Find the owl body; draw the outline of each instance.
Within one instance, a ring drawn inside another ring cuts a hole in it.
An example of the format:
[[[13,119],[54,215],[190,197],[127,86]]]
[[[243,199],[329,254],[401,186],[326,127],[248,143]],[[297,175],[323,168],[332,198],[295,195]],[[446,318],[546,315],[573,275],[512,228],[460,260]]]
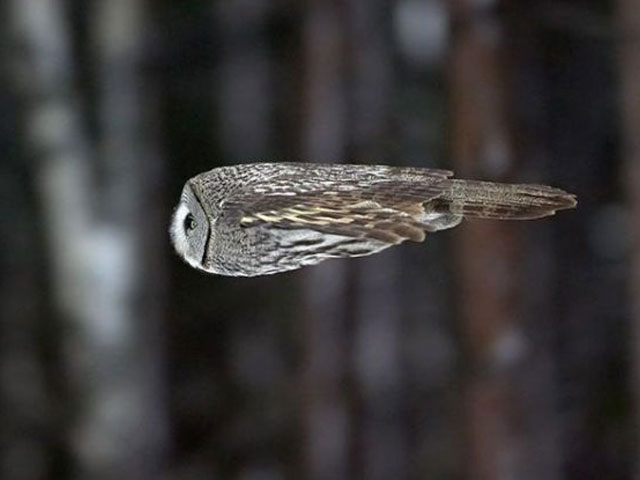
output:
[[[422,241],[426,234],[455,226],[466,216],[503,219],[519,219],[536,218],[552,214],[559,209],[575,206],[574,196],[555,188],[537,185],[519,185],[452,179],[450,171],[407,167],[289,163],[258,163],[216,168],[193,177],[185,184],[179,204],[174,213],[170,231],[176,251],[192,266],[211,273],[234,276],[257,276],[292,270],[333,258],[370,255],[407,240]]]

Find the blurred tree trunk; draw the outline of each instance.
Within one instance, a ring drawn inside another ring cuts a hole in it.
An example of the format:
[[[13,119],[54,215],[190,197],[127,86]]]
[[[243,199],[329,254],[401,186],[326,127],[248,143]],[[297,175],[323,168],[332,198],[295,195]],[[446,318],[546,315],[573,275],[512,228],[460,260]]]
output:
[[[469,459],[466,464],[468,478],[489,479],[522,479],[555,478],[553,463],[543,458],[531,458],[524,455],[526,443],[531,441],[526,430],[528,412],[524,392],[518,390],[517,375],[522,367],[527,344],[522,330],[523,302],[519,226],[509,222],[469,221],[454,233],[460,322],[460,331],[466,353],[463,367],[465,426]],[[510,87],[505,68],[506,48],[501,44],[504,25],[493,12],[480,10],[473,1],[459,0],[451,3],[453,33],[451,67],[452,103],[451,154],[457,176],[514,181],[513,149],[511,142],[513,120],[510,116]]]
[[[62,1],[16,0],[11,3],[11,21],[16,31],[14,80],[28,108],[25,120],[27,141],[31,148],[45,222],[49,251],[53,260],[51,283],[61,326],[64,360],[73,399],[79,400],[71,413],[70,446],[76,478],[149,478],[158,472],[165,446],[166,428],[159,375],[160,320],[163,268],[159,262],[159,224],[156,210],[149,210],[149,188],[157,184],[159,172],[141,144],[147,140],[141,129],[144,123],[135,66],[142,28],[139,3],[127,1],[95,3],[96,15],[90,29],[99,55],[100,115],[99,125],[103,130],[101,155],[94,161],[74,89],[69,23]]]
[[[354,336],[352,352],[354,379],[358,394],[353,411],[356,445],[352,450],[355,454],[353,471],[357,478],[376,479],[407,478],[409,470],[409,453],[405,389],[406,385],[402,364],[403,340],[402,310],[399,292],[400,287],[399,254],[398,250],[390,250],[376,257],[362,259],[348,265],[355,271],[353,293],[355,304],[353,308]],[[386,0],[348,0],[347,5],[348,51],[350,90],[349,107],[350,161],[369,164],[389,163],[390,113],[394,98],[392,46],[391,4]]]
[[[216,30],[221,35],[223,47],[218,70],[220,88],[216,100],[220,107],[220,140],[228,163],[241,163],[263,159],[270,146],[271,134],[270,126],[273,119],[273,106],[271,102],[274,95],[269,45],[267,35],[267,21],[273,6],[268,0],[257,0],[250,5],[239,2],[221,2],[217,0],[213,2],[216,14]]]
[[[347,266],[345,262],[328,261],[306,271],[304,288],[305,326],[308,330],[305,336],[305,355],[302,384],[304,403],[303,407],[304,437],[304,477],[312,479],[349,478],[350,430],[349,400],[345,394],[345,367],[348,363],[347,320]],[[345,123],[346,119],[345,76],[345,25],[340,2],[316,0],[307,4],[303,28],[303,56],[304,66],[303,105],[305,122],[302,133],[302,158],[311,162],[337,162],[344,158],[346,142]]]
[[[52,343],[40,333],[47,329],[46,299],[42,288],[44,284],[41,267],[45,255],[42,249],[41,232],[37,206],[27,182],[29,171],[20,148],[16,148],[16,140],[21,135],[17,123],[19,102],[12,96],[12,89],[4,89],[0,94],[0,110],[2,117],[0,124],[0,151],[5,153],[0,165],[0,219],[0,235],[3,247],[0,251],[0,366],[1,373],[0,397],[0,478],[7,480],[35,480],[45,478],[54,467],[53,443],[57,440],[56,424],[51,420],[58,412],[59,402],[49,377],[56,372],[46,361]],[[7,40],[8,26],[6,22],[2,24],[1,43]],[[3,80],[8,80],[5,75],[0,75]],[[0,8],[0,14],[7,13]]]
[[[635,429],[634,436],[635,452],[630,452],[635,459],[632,465],[634,478],[640,478],[640,446],[638,430],[640,426],[640,69],[640,52],[637,47],[640,36],[640,3],[636,0],[619,0],[617,5],[618,27],[622,40],[619,47],[619,64],[621,87],[620,106],[622,118],[623,139],[622,143],[626,174],[626,189],[631,210],[630,221],[632,244],[629,292],[631,300],[631,328],[630,344],[632,359],[630,383],[634,397],[635,419]]]
[[[516,266],[520,274],[518,311],[521,315],[519,325],[523,333],[523,353],[511,375],[515,406],[517,430],[522,451],[527,453],[519,459],[523,478],[541,478],[552,479],[563,478],[563,449],[561,431],[563,425],[557,404],[560,393],[558,383],[557,330],[560,317],[555,300],[559,292],[564,290],[557,269],[556,247],[552,230],[565,222],[566,218],[556,218],[533,223],[513,224],[512,227],[523,234],[519,237],[522,254]],[[544,72],[544,53],[540,37],[540,25],[531,21],[532,9],[539,11],[534,3],[512,2],[504,11],[505,38],[511,40],[502,48],[504,65],[508,66],[509,87],[505,90],[510,99],[510,131],[513,144],[512,151],[517,163],[518,175],[511,180],[544,183],[558,183],[573,192],[573,185],[569,180],[557,179],[550,164],[551,154],[547,128],[546,109],[556,109],[555,104],[548,102]]]
[[[61,1],[15,0],[7,5],[7,19],[12,32],[10,56],[14,63],[11,73],[12,86],[25,106],[22,125],[27,157],[32,159],[32,177],[36,179],[35,194],[39,201],[44,222],[43,229],[47,243],[47,257],[51,259],[49,283],[53,290],[53,295],[58,317],[64,320],[59,329],[77,335],[83,321],[92,315],[85,266],[80,259],[87,251],[90,212],[89,207],[90,190],[86,139],[81,130],[81,121],[72,86],[73,67],[70,55],[70,41]],[[64,430],[63,435],[67,433],[68,425],[57,425]],[[60,384],[67,386],[67,379],[61,379]],[[54,342],[60,342],[57,331]]]
[[[292,467],[281,461],[278,454],[265,458],[264,451],[272,449],[274,445],[287,445],[287,422],[292,418],[290,405],[282,401],[288,382],[284,377],[285,354],[280,347],[283,336],[281,325],[286,325],[286,318],[276,305],[278,280],[271,277],[243,281],[229,288],[229,295],[243,298],[242,305],[250,297],[255,310],[237,311],[232,315],[214,320],[226,324],[226,343],[229,354],[225,367],[233,394],[228,396],[231,406],[222,414],[229,417],[229,429],[237,434],[221,435],[218,441],[224,444],[222,456],[219,448],[216,452],[217,466],[223,478],[281,478]],[[274,62],[273,47],[269,34],[269,21],[277,8],[277,3],[269,0],[258,0],[250,2],[214,1],[215,31],[223,46],[215,73],[215,100],[218,107],[216,128],[223,154],[221,162],[230,164],[275,160],[270,154],[274,147],[275,100],[278,93],[274,79],[280,67]],[[262,295],[256,295],[255,290],[258,284]],[[242,457],[241,463],[233,460]]]
[[[111,443],[111,454],[103,464],[89,465],[87,471],[98,470],[101,476],[112,478],[118,472],[130,477],[145,478],[156,476],[163,466],[168,437],[162,360],[163,337],[162,320],[165,308],[166,270],[162,253],[167,243],[164,191],[164,166],[157,147],[156,98],[153,81],[147,77],[143,90],[141,61],[148,18],[143,0],[102,0],[94,4],[89,24],[97,62],[99,152],[97,169],[102,175],[97,199],[108,238],[104,254],[95,267],[99,274],[112,273],[99,288],[96,297],[104,302],[106,317],[87,334],[86,342],[95,350],[94,367],[85,386],[95,401],[94,409],[78,430],[80,445],[98,434],[103,442]],[[97,377],[102,385],[94,384]]]

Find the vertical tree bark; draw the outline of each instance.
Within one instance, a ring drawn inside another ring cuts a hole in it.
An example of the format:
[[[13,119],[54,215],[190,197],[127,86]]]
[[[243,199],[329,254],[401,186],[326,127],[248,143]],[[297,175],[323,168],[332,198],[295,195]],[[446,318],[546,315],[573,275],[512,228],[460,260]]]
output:
[[[402,365],[402,310],[399,295],[400,283],[399,252],[393,249],[373,258],[362,259],[349,265],[355,270],[354,287],[354,334],[353,351],[354,379],[359,394],[354,411],[354,424],[359,428],[354,436],[358,439],[354,470],[356,476],[369,479],[404,478],[408,476],[408,433],[406,427],[405,381]],[[350,95],[349,104],[351,161],[366,163],[389,163],[389,151],[385,150],[390,133],[390,110],[395,96],[393,91],[391,37],[391,4],[385,0],[349,0],[347,4]]]
[[[273,120],[273,104],[274,92],[268,40],[266,34],[268,16],[274,6],[268,1],[260,0],[249,5],[241,2],[215,2],[216,27],[223,41],[218,73],[219,77],[219,89],[215,98],[220,107],[220,141],[230,163],[239,163],[264,159],[265,153],[269,151],[271,132],[270,126]]]
[[[236,401],[232,412],[226,412],[230,419],[230,430],[239,431],[231,439],[219,438],[228,445],[228,450],[220,456],[221,475],[242,478],[282,477],[290,466],[281,461],[281,452],[287,448],[289,419],[293,417],[291,404],[284,405],[282,401],[288,383],[284,375],[285,354],[281,346],[286,316],[274,309],[281,287],[278,278],[260,278],[231,288],[237,297],[252,296],[253,312],[247,309],[217,320],[226,324],[226,340],[229,354],[226,366],[232,392],[228,401]],[[217,133],[224,156],[219,161],[229,164],[279,160],[272,152],[279,149],[274,138],[278,138],[274,129],[277,92],[274,76],[279,72],[274,59],[272,40],[269,36],[269,23],[278,5],[270,0],[259,0],[248,2],[234,2],[218,1],[211,2],[215,12],[215,30],[221,45],[219,62],[215,70],[217,117]],[[274,445],[278,445],[277,454],[265,455],[265,451],[274,449]],[[225,458],[241,457],[243,462],[225,461]],[[256,298],[253,290],[260,287],[262,295]]]
[[[630,346],[632,357],[630,385],[634,396],[635,416],[635,459],[632,466],[634,478],[640,478],[640,445],[637,432],[640,425],[640,244],[638,240],[640,236],[640,54],[637,47],[637,39],[640,35],[640,3],[636,0],[618,0],[617,5],[618,30],[621,34],[619,46],[619,66],[621,86],[620,105],[622,120],[623,139],[622,143],[626,174],[626,187],[631,213],[629,221],[631,231],[632,245],[629,290],[631,302],[631,327]]]
[[[162,373],[163,317],[166,268],[161,255],[167,241],[164,202],[159,196],[163,180],[163,163],[156,148],[157,132],[154,90],[152,81],[142,82],[141,58],[147,18],[144,3],[138,0],[104,0],[94,4],[93,16],[89,19],[98,66],[97,73],[99,116],[99,170],[103,175],[97,198],[102,225],[97,227],[103,252],[96,256],[94,268],[100,278],[95,295],[97,305],[102,304],[87,321],[85,342],[93,351],[89,353],[93,358],[85,387],[92,402],[85,423],[77,426],[75,439],[78,451],[82,453],[81,474],[85,477],[112,479],[115,475],[142,478],[155,477],[163,466],[168,434]],[[87,441],[97,447],[93,453],[87,449]]]
[[[11,32],[9,53],[13,68],[8,72],[13,89],[25,107],[22,127],[26,154],[30,158],[35,157],[32,177],[37,181],[34,189],[40,203],[44,224],[43,229],[47,242],[45,255],[53,259],[49,268],[53,275],[49,282],[52,286],[58,316],[66,318],[65,326],[77,331],[78,319],[85,316],[90,307],[85,285],[86,275],[83,265],[74,258],[86,252],[86,238],[88,233],[89,211],[87,200],[89,196],[85,138],[81,134],[79,113],[74,103],[71,82],[72,65],[68,35],[60,2],[50,1],[28,1],[15,0],[5,5],[7,25]],[[27,300],[22,297],[17,300],[23,303]]]
[[[47,364],[42,345],[50,347],[52,342],[43,341],[42,330],[47,328],[46,305],[41,267],[43,258],[40,224],[36,203],[25,181],[29,176],[29,170],[15,141],[21,134],[16,123],[18,104],[11,96],[11,88],[0,93],[0,110],[4,114],[0,125],[0,150],[6,155],[0,163],[0,192],[3,199],[0,204],[0,233],[2,247],[0,254],[0,369],[1,373],[0,395],[0,478],[7,480],[35,480],[47,477],[55,462],[52,454],[54,441],[58,440],[53,419],[57,411],[56,393],[48,380],[55,371]],[[5,41],[9,26],[4,21],[0,41]]]
[[[148,210],[147,191],[141,187],[143,178],[151,184],[158,178],[143,157],[138,141],[141,136],[140,99],[134,72],[136,46],[141,28],[135,2],[104,2],[97,4],[96,43],[101,56],[102,115],[100,125],[104,130],[104,148],[98,161],[94,162],[79,108],[77,92],[74,88],[69,28],[62,1],[16,0],[10,3],[10,19],[16,31],[14,56],[18,67],[14,73],[14,81],[27,106],[25,136],[33,156],[52,265],[50,279],[60,320],[68,381],[77,404],[71,412],[70,447],[77,478],[149,478],[158,473],[166,438],[158,359],[162,268],[158,262],[158,243],[148,240],[158,235],[157,213]]]
[[[561,366],[566,361],[558,355],[558,326],[567,324],[555,300],[561,295],[570,300],[571,293],[561,275],[571,278],[573,273],[559,270],[560,260],[557,256],[557,229],[562,228],[573,233],[566,239],[573,244],[576,233],[571,222],[580,212],[573,212],[552,220],[513,226],[523,232],[520,242],[522,253],[517,269],[524,274],[518,298],[518,309],[521,313],[520,326],[523,330],[525,351],[511,377],[516,426],[520,447],[524,453],[518,462],[523,475],[527,478],[564,479],[563,460],[565,453],[563,442],[571,441],[563,436],[563,413],[557,407],[560,396]],[[510,129],[515,146],[512,150],[517,159],[520,174],[517,178],[525,181],[557,183],[572,191],[579,187],[571,180],[577,177],[568,159],[572,155],[553,152],[550,134],[551,120],[562,107],[551,101],[553,94],[545,76],[547,61],[545,42],[540,40],[546,32],[539,22],[531,20],[533,15],[543,11],[534,4],[527,1],[504,3],[503,19],[505,31],[504,60],[508,66],[510,105]],[[554,165],[571,172],[569,177],[558,177],[551,162],[554,157],[558,159]],[[582,317],[578,321],[581,330],[586,319]],[[567,259],[562,257],[562,264],[566,265]]]
[[[307,328],[302,383],[304,403],[303,410],[305,434],[304,468],[306,477],[311,479],[348,478],[350,442],[349,407],[344,388],[345,366],[348,362],[346,338],[347,283],[345,262],[329,261],[305,271],[304,298],[305,311],[302,320]],[[303,55],[305,66],[303,111],[302,158],[308,161],[324,162],[337,161],[344,158],[346,138],[345,134],[346,100],[343,82],[345,72],[344,55],[345,29],[340,2],[316,0],[308,3],[303,27],[304,45]]]
[[[518,439],[512,430],[513,408],[507,373],[519,358],[521,341],[517,320],[520,314],[514,301],[518,282],[518,251],[520,243],[513,226],[505,222],[469,222],[455,233],[456,274],[458,278],[460,329],[466,353],[464,377],[465,411],[468,457],[467,478],[489,479],[526,478],[520,476]],[[508,130],[506,87],[500,41],[501,27],[496,18],[474,11],[474,2],[461,0],[451,3],[454,32],[451,63],[451,154],[457,175],[461,177],[476,177],[506,180],[511,167],[511,149]]]

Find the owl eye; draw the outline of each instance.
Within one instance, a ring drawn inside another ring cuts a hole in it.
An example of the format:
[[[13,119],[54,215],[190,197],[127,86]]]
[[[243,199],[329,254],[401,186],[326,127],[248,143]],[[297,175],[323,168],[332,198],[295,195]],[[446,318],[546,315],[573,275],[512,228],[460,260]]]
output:
[[[187,234],[191,233],[197,227],[197,223],[192,214],[188,213],[185,217],[184,222],[184,229]]]

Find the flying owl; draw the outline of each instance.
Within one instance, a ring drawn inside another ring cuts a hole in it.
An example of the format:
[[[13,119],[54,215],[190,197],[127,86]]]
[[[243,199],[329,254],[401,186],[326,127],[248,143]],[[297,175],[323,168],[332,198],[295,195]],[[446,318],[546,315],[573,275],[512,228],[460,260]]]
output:
[[[427,234],[456,226],[466,217],[508,220],[533,219],[552,215],[558,210],[576,207],[576,197],[560,189],[535,184],[508,184],[450,178],[453,172],[436,169],[366,165],[286,163],[256,163],[216,168],[193,177],[186,182],[171,222],[170,233],[175,250],[191,266],[210,273],[232,276],[258,276],[293,270],[332,258],[367,256],[408,240],[422,242]]]

